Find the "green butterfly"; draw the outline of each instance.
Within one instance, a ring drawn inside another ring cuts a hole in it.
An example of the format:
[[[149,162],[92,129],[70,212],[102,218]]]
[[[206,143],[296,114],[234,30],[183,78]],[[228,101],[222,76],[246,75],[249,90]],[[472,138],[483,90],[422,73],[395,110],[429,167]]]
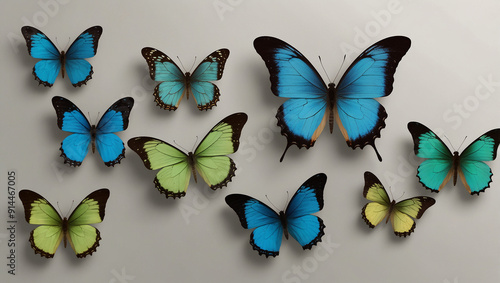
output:
[[[400,237],[405,237],[410,235],[414,230],[416,226],[415,222],[412,218],[420,219],[424,212],[436,202],[433,198],[425,196],[413,197],[396,203],[395,200],[390,201],[388,194],[378,178],[372,173],[367,171],[364,175],[365,181],[363,196],[367,199],[371,201],[364,206],[362,210],[362,217],[370,228],[374,228],[376,226],[387,217],[386,224],[390,218],[395,234]]]
[[[128,141],[128,146],[139,155],[146,168],[153,170],[161,169],[157,174],[154,180],[155,187],[163,194],[167,197],[179,198],[185,196],[192,171],[196,183],[197,181],[197,171],[207,184],[214,190],[227,185],[235,174],[236,167],[234,161],[226,155],[236,152],[239,146],[239,140],[242,129],[248,118],[245,113],[235,113],[225,118],[215,125],[202,140],[194,152],[185,153],[174,146],[161,140],[150,137],[137,137],[133,138]]]
[[[64,239],[64,247],[66,247],[68,241],[79,259],[92,254],[99,245],[100,233],[95,227],[88,225],[102,222],[105,214],[105,206],[110,193],[108,189],[101,189],[93,192],[83,199],[68,218],[62,218],[50,203],[43,197],[37,193],[29,190],[20,190],[19,195],[25,209],[25,218],[28,223],[32,224],[41,225],[31,232],[29,241],[35,253],[47,258],[53,257],[62,239]]]

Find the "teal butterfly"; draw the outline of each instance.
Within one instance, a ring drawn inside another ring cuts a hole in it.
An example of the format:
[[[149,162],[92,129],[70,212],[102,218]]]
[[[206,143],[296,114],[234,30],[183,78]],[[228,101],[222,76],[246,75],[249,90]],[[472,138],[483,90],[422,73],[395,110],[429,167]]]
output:
[[[183,73],[171,58],[159,50],[149,47],[145,47],[140,51],[148,64],[151,79],[161,83],[156,86],[153,94],[157,105],[166,110],[176,110],[184,94],[189,99],[190,93],[195,101],[199,110],[207,110],[212,108],[219,100],[220,93],[218,87],[210,81],[216,81],[221,79],[226,61],[230,53],[228,49],[220,49],[213,52],[200,62],[197,68],[191,73],[189,72]]]
[[[197,179],[196,171],[198,172],[207,184],[214,190],[227,185],[235,174],[236,167],[234,161],[226,155],[236,152],[239,146],[239,140],[242,129],[248,118],[245,113],[235,113],[225,118],[215,125],[202,140],[194,152],[185,153],[174,146],[168,143],[158,139],[150,137],[137,137],[133,138],[128,141],[128,146],[139,155],[146,168],[153,170],[161,169],[157,174],[154,180],[155,186],[159,191],[167,197],[179,198],[185,196],[192,171],[196,183]]]
[[[53,257],[61,241],[64,240],[64,248],[69,243],[75,252],[77,257],[82,258],[95,252],[101,239],[99,231],[94,227],[88,224],[100,223],[104,219],[106,203],[110,193],[108,189],[101,189],[93,192],[83,199],[68,218],[62,218],[50,203],[43,197],[37,193],[29,190],[20,190],[19,196],[24,206],[25,212],[25,218],[28,223],[33,224],[40,225],[31,232],[29,241],[36,254],[40,254],[42,257],[51,258]]]
[[[470,194],[478,194],[490,186],[492,173],[490,167],[483,161],[491,161],[495,159],[497,154],[497,150],[500,143],[500,129],[493,129],[482,135],[473,142],[460,154],[456,150],[453,154],[443,142],[435,133],[425,126],[417,122],[409,122],[408,128],[413,138],[414,144],[414,151],[417,156],[425,159],[418,168],[417,175],[422,185],[434,192],[439,192],[453,176],[453,185],[456,185],[459,175],[463,184]]]

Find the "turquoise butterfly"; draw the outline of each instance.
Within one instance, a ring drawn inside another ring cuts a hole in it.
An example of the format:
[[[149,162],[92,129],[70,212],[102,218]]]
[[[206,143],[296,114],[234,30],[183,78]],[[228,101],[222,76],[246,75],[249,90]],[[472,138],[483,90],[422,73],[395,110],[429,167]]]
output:
[[[154,94],[156,104],[166,110],[176,110],[183,96],[186,94],[188,100],[190,93],[193,97],[199,110],[207,110],[212,108],[219,100],[220,93],[218,87],[210,81],[221,80],[226,60],[230,53],[228,49],[220,49],[215,51],[206,57],[198,66],[192,74],[189,72],[183,73],[170,57],[155,48],[145,47],[140,51],[148,64],[151,79],[160,83],[155,87]]]
[[[488,188],[491,181],[492,174],[491,169],[484,161],[491,161],[495,159],[497,154],[497,150],[500,143],[500,129],[493,129],[482,135],[473,142],[460,154],[456,150],[453,154],[443,142],[435,133],[425,126],[417,122],[408,122],[408,128],[413,138],[414,144],[414,151],[416,156],[427,159],[419,165],[417,175],[422,185],[434,192],[439,192],[453,176],[453,185],[455,186],[459,175],[467,191],[471,194],[478,194]]]

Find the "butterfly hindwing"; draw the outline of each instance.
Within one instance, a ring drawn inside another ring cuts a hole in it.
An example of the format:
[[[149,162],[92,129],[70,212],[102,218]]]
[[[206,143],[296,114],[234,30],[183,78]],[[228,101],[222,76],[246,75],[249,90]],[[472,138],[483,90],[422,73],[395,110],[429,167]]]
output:
[[[121,161],[124,157],[124,153],[125,149],[122,140],[113,132],[118,132],[127,129],[129,115],[134,103],[133,98],[129,97],[123,98],[114,103],[104,114],[96,126],[91,126],[88,120],[78,107],[66,98],[55,96],[52,101],[57,117],[57,123],[59,128],[64,131],[73,133],[64,139],[61,145],[61,155],[64,159],[64,162],[72,166],[80,166],[88,152],[90,143],[95,144],[100,155],[106,166],[113,166]]]
[[[147,63],[149,68],[151,79],[161,83],[155,87],[154,93],[155,101],[161,108],[168,110],[176,110],[183,96],[187,93],[187,98],[192,93],[199,110],[207,110],[212,108],[219,100],[220,93],[218,88],[211,81],[219,80],[222,76],[225,64],[229,54],[229,49],[220,49],[215,51],[204,59],[195,70],[192,75],[188,73],[184,74],[171,58],[159,50],[149,47],[144,47],[141,52]]]
[[[26,41],[29,54],[34,58],[43,59],[36,63],[33,69],[33,74],[38,82],[46,86],[51,87],[63,66],[63,76],[65,71],[74,87],[81,86],[91,79],[93,73],[92,66],[84,59],[94,57],[97,51],[98,41],[102,33],[102,27],[96,26],[87,29],[78,36],[66,52],[60,52],[46,35],[38,29],[28,26],[23,26],[21,31]]]
[[[399,202],[391,201],[384,187],[378,178],[372,172],[364,172],[365,184],[363,192],[363,196],[371,202],[367,203],[362,210],[362,217],[368,226],[372,229],[386,218],[386,222],[390,220],[395,234],[400,237],[405,237],[410,235],[414,230],[416,226],[414,219],[420,219],[424,212],[431,206],[435,204],[435,199],[425,196],[413,197]]]
[[[289,234],[300,243],[303,249],[310,249],[319,242],[324,234],[324,230],[325,226],[321,218],[311,214],[317,212],[323,208],[323,192],[326,181],[326,174],[320,173],[308,179],[297,191],[292,198],[286,210],[279,213],[279,214],[263,203],[247,195],[237,194],[228,195],[225,200],[228,205],[235,211],[239,218],[242,226],[246,229],[251,229],[255,228],[250,237],[250,243],[254,250],[258,251],[260,255],[272,256],[274,257],[278,255],[281,242],[284,232],[287,239]]]
[[[55,209],[47,200],[37,193],[29,190],[20,190],[19,196],[24,205],[26,221],[31,224],[40,225],[31,232],[30,237],[30,243],[36,254],[49,258],[53,257],[60,243],[63,239],[66,247],[66,241],[69,241],[78,258],[81,258],[93,253],[99,245],[100,235],[99,231],[88,224],[101,223],[104,217],[104,212],[109,193],[109,189],[100,189],[88,195],[75,209],[69,218],[62,219]]]
[[[368,48],[355,60],[344,74],[337,87],[332,83],[326,86],[321,77],[309,61],[297,50],[285,42],[276,38],[268,37],[259,37],[254,42],[254,47],[264,61],[270,73],[271,87],[272,92],[277,96],[290,98],[279,108],[276,116],[283,135],[287,137],[287,146],[281,160],[289,147],[294,144],[300,147],[312,147],[329,119],[331,132],[333,128],[333,119],[335,118],[348,145],[354,149],[358,147],[362,148],[368,144],[374,148],[380,161],[381,159],[374,145],[374,140],[380,136],[380,130],[385,127],[385,120],[387,116],[384,107],[373,98],[388,96],[392,91],[393,77],[398,63],[410,48],[411,42],[409,38],[401,36],[396,36],[381,40]]]

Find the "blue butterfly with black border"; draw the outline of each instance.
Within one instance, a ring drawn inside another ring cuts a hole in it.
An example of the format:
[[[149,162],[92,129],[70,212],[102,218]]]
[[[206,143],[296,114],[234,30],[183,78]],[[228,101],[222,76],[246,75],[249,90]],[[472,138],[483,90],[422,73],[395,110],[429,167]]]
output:
[[[160,83],[155,88],[153,95],[158,106],[166,110],[176,110],[184,94],[189,99],[190,93],[195,101],[199,110],[207,110],[213,108],[219,100],[220,93],[219,88],[211,81],[216,81],[221,79],[226,61],[230,53],[228,49],[220,49],[215,51],[202,60],[192,74],[189,72],[183,73],[171,58],[159,50],[149,47],[144,47],[141,52],[148,65],[151,79]]]
[[[80,166],[88,152],[91,143],[92,153],[97,149],[105,165],[109,167],[119,163],[125,156],[125,149],[124,144],[120,138],[114,133],[128,129],[129,117],[134,101],[132,97],[127,97],[120,99],[110,106],[98,122],[97,126],[91,125],[85,116],[77,106],[67,99],[59,96],[52,97],[52,103],[57,115],[57,124],[60,129],[67,132],[73,133],[66,137],[61,144],[61,155],[64,159],[64,163],[68,163],[71,166]]]
[[[280,161],[282,161],[287,150],[292,144],[309,149],[315,142],[328,122],[332,133],[335,119],[348,145],[353,149],[369,145],[373,147],[380,162],[382,158],[375,147],[375,139],[379,137],[381,129],[385,127],[385,121],[387,114],[384,108],[375,98],[387,96],[393,91],[394,74],[400,61],[409,49],[412,41],[405,36],[395,36],[383,39],[368,48],[356,58],[341,78],[337,86],[333,83],[326,85],[317,71],[303,54],[287,43],[274,37],[264,36],[254,40],[254,46],[257,52],[263,59],[270,73],[271,89],[276,96],[288,98],[279,108],[276,116],[283,135],[287,138],[287,145]]]
[[[327,178],[324,173],[320,173],[311,177],[300,186],[290,201],[285,211],[276,212],[268,206],[260,201],[249,196],[241,194],[233,194],[226,196],[225,201],[237,214],[244,229],[250,229],[255,228],[250,237],[250,243],[254,249],[261,255],[276,257],[279,253],[283,234],[287,240],[290,234],[304,249],[310,249],[319,242],[324,234],[324,230],[325,226],[321,218],[312,214],[321,210],[324,206],[323,193]]]
[[[414,144],[414,151],[416,156],[426,159],[419,166],[417,170],[417,176],[422,185],[433,192],[439,192],[448,182],[453,176],[453,185],[455,186],[459,177],[467,190],[471,195],[483,192],[490,187],[492,173],[491,168],[484,162],[496,159],[498,147],[500,143],[500,128],[491,130],[483,134],[475,140],[460,153],[457,150],[452,153],[440,138],[434,132],[424,125],[418,122],[413,121],[408,123],[408,129],[412,136]]]
[[[36,63],[33,69],[33,74],[39,83],[49,87],[53,85],[62,68],[62,77],[64,78],[65,71],[74,87],[80,87],[92,78],[93,68],[91,64],[84,59],[94,57],[97,51],[98,42],[103,30],[101,26],[94,26],[89,28],[80,34],[71,45],[66,52],[62,51],[60,52],[48,37],[42,31],[30,26],[22,26],[21,31],[27,44],[29,54],[34,58],[43,60]]]

